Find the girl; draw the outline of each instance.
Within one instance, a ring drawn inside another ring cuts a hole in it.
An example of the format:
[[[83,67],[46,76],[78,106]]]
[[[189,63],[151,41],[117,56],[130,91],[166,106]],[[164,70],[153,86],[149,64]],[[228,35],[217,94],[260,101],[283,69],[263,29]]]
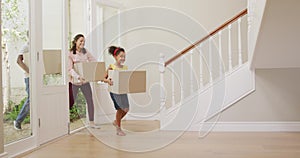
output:
[[[120,136],[125,136],[126,134],[122,131],[121,126],[121,122],[122,118],[126,115],[129,110],[129,104],[127,94],[118,94],[110,93],[110,95],[114,104],[115,109],[117,110],[116,113],[115,120],[113,123],[113,124],[116,128],[116,134]],[[110,47],[109,48],[108,53],[114,57],[115,61],[115,63],[114,64],[110,64],[108,70],[126,70],[128,69],[127,66],[123,65],[125,61],[125,51],[123,48],[119,47],[112,46]],[[108,80],[106,79],[106,82],[111,85],[114,83],[109,79],[110,80]],[[107,79],[108,75],[106,75],[106,77]]]
[[[85,62],[96,61],[96,60],[91,53],[87,51],[84,47],[85,43],[85,39],[83,35],[81,34],[77,34],[74,38],[72,42],[72,44],[68,57],[69,57],[68,70],[70,78],[69,89],[69,93],[70,107],[72,107],[77,96],[78,90],[81,89],[82,93],[83,93],[87,103],[89,119],[90,123],[89,122],[89,127],[94,128],[100,128],[94,124],[94,107],[92,93],[90,84],[84,80],[84,78],[74,71],[74,63],[81,62]]]

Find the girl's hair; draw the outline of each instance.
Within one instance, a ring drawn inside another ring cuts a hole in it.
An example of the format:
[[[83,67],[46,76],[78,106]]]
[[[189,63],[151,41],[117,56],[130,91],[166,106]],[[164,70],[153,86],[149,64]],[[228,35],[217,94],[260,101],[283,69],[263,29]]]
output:
[[[74,52],[72,53],[75,54],[76,54],[76,43],[79,38],[83,37],[84,39],[84,35],[82,34],[77,34],[74,38],[72,42],[72,47],[71,45],[70,51]],[[86,52],[87,52],[85,48],[84,48],[81,50],[84,55]]]
[[[120,54],[120,52],[125,52],[124,48],[114,46],[110,46],[108,49],[108,53],[112,55],[112,56],[116,56]]]

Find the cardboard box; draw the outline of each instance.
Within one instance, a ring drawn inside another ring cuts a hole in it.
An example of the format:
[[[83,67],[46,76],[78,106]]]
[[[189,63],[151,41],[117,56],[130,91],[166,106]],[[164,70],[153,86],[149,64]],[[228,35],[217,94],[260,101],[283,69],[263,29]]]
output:
[[[141,93],[146,92],[146,71],[142,70],[135,71],[123,70],[120,71],[116,70],[109,70],[108,74],[109,78],[111,78],[113,82],[113,85],[109,87],[110,92],[118,94],[135,93]]]
[[[104,79],[106,73],[105,64],[104,62],[82,62],[78,63],[75,63],[74,66],[75,71],[81,76],[85,79],[85,81],[91,82],[95,82],[100,81]]]
[[[62,67],[61,54],[61,50],[43,50],[43,56],[44,70],[44,74],[61,74],[62,72]],[[30,59],[29,53],[24,53],[23,56],[23,60],[26,66],[27,64],[28,68],[30,63],[29,61],[30,61],[29,57]]]
[[[30,59],[29,54],[30,53],[23,53],[23,61],[25,65],[29,68],[31,66],[29,64],[31,63],[28,61],[30,61],[29,57]]]
[[[61,74],[62,72],[62,65],[61,54],[61,50],[43,50],[43,54],[44,68],[44,74]]]

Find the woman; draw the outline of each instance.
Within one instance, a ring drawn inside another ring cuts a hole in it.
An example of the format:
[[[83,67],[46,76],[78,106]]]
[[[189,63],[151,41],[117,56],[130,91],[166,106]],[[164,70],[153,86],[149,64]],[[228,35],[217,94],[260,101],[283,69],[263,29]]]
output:
[[[72,44],[68,57],[69,57],[68,70],[70,78],[69,88],[70,106],[71,107],[73,106],[74,102],[76,99],[78,92],[80,88],[82,92],[83,93],[87,103],[89,119],[89,127],[94,128],[100,128],[100,127],[94,124],[94,106],[91,87],[88,81],[87,83],[84,78],[77,73],[74,69],[74,64],[80,62],[87,62],[96,61],[95,57],[89,52],[84,48],[85,42],[85,37],[81,34],[77,34],[74,38],[72,42]]]

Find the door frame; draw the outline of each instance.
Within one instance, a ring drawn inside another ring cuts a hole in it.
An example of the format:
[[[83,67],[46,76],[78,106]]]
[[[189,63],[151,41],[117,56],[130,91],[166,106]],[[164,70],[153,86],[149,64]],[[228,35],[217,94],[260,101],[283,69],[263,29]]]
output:
[[[40,72],[42,72],[43,67],[41,67],[42,53],[43,48],[42,43],[43,36],[42,34],[43,30],[42,15],[42,1],[29,0],[29,16],[30,52],[31,50],[30,57],[31,70],[30,77],[30,96],[35,96],[30,98],[30,115],[32,135],[31,136],[11,143],[4,146],[4,150],[8,157],[13,157],[34,149],[38,147],[45,142],[41,137],[42,135],[39,126],[39,120],[40,116],[45,114],[52,115],[48,112],[40,113],[44,110],[39,109],[39,104],[44,103],[40,96],[43,94],[41,92],[45,90],[41,85],[43,85],[43,82],[40,76]],[[68,0],[62,0],[62,6],[63,10],[62,29],[62,63],[67,63],[68,41]],[[62,64],[63,77],[64,83],[63,87],[67,90],[64,91],[68,92],[67,75],[67,68],[66,64]],[[65,110],[66,118],[66,130],[60,135],[62,136],[68,134],[69,115],[68,106],[67,104]],[[55,140],[58,137],[54,137],[47,141]],[[67,96],[66,98],[68,104],[68,98]],[[56,87],[52,87],[52,88],[58,88]]]
[[[32,134],[32,135],[26,138],[16,141],[13,142],[4,146],[6,152],[8,157],[13,157],[21,154],[27,151],[33,150],[39,146],[37,142],[38,135],[37,116],[37,105],[35,97],[30,99],[30,123]],[[32,24],[36,24],[40,22],[40,18],[39,20],[36,16],[40,16],[36,13],[41,13],[41,8],[36,6],[40,6],[41,2],[42,1],[39,1],[29,0],[29,31],[30,37],[29,35],[30,51],[31,51],[30,56],[31,71],[30,76],[30,96],[34,96],[38,93],[33,83],[37,82],[36,81],[36,74],[33,65],[35,65],[35,59],[37,58],[37,54],[34,52],[37,52],[38,48],[36,43],[37,39],[37,34],[34,32],[39,32],[37,26]],[[34,30],[36,31],[31,31]]]

